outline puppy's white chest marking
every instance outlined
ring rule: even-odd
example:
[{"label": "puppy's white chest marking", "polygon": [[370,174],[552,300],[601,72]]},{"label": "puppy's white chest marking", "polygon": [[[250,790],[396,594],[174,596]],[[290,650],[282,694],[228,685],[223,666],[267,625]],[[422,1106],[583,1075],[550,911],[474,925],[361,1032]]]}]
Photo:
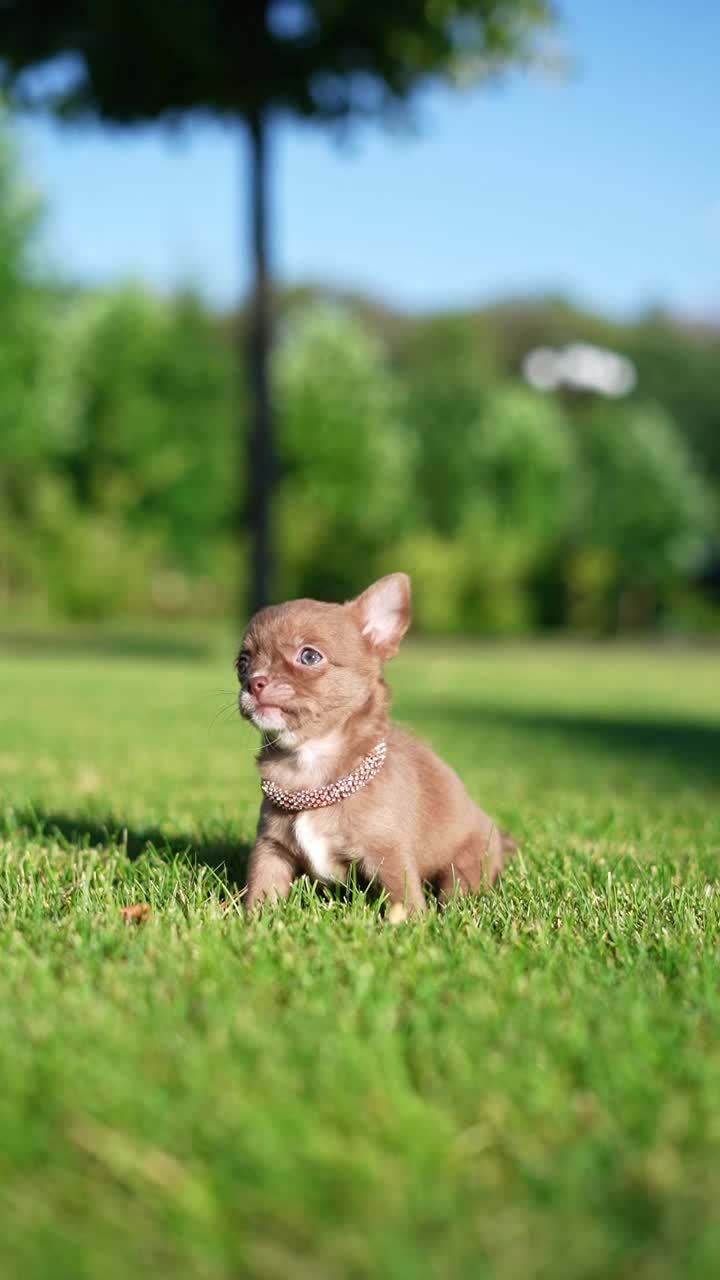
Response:
[{"label": "puppy's white chest marking", "polygon": [[311,812],[303,812],[295,819],[294,828],[295,839],[307,862],[311,873],[316,879],[324,881],[333,881],[338,879],[338,872],[332,854],[331,842],[325,834],[319,830],[317,817]]}]

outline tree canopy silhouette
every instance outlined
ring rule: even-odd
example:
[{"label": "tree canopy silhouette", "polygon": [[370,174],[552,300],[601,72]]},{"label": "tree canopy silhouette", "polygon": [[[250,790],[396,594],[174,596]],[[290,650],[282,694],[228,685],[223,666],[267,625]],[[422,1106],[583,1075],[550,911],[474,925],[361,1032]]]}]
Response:
[{"label": "tree canopy silhouette", "polygon": [[276,466],[275,436],[269,388],[268,361],[272,326],[268,248],[268,131],[273,116],[281,111],[325,123],[361,116],[384,116],[405,108],[418,89],[438,79],[454,82],[491,76],[510,63],[534,58],[538,37],[552,22],[552,0],[147,0],[129,5],[122,0],[0,0],[0,83],[12,101],[25,108],[52,110],[60,119],[89,119],[127,127],[159,120],[176,121],[201,112],[245,126],[250,142],[250,175],[253,276],[248,349],[248,367],[253,403],[246,479],[253,541],[250,608],[255,610],[272,596],[271,505]]}]

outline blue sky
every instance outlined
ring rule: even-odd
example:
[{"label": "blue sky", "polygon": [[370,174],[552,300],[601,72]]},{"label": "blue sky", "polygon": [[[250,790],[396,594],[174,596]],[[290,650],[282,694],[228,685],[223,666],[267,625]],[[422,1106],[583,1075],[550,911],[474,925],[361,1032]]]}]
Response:
[{"label": "blue sky", "polygon": [[[288,122],[279,124],[275,136],[273,258],[283,281],[314,281],[359,288],[412,310],[474,304],[502,295],[561,292],[598,309],[625,315],[657,302],[692,315],[720,315],[720,2],[702,0],[560,0],[562,42],[576,63],[562,81],[515,74],[501,87],[457,95],[433,91],[420,103],[415,134],[389,136],[378,127],[362,125],[341,145],[325,132]],[[92,284],[139,276],[162,291],[190,282],[218,306],[230,304],[247,285],[244,213],[248,197],[241,137],[219,126],[195,125],[175,134],[159,127],[129,133],[63,128],[34,121],[20,128],[25,168],[47,199],[46,256],[64,274]]]}]

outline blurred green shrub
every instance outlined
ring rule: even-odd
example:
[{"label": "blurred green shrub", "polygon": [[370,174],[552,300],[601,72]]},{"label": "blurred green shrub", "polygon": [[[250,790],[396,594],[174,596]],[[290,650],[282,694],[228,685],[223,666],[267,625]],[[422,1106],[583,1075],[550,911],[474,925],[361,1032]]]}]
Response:
[{"label": "blurred green shrub", "polygon": [[275,387],[282,434],[282,475],[278,503],[278,532],[281,551],[281,596],[312,595],[330,599],[351,596],[376,570],[379,552],[417,522],[413,477],[414,442],[401,417],[400,395],[379,344],[358,320],[336,306],[313,304],[295,310],[286,321],[275,359]]},{"label": "blurred green shrub", "polygon": [[[533,571],[553,554],[570,529],[576,512],[578,467],[570,426],[560,405],[512,383],[487,392],[474,400],[474,417],[468,412],[463,428],[464,448],[454,465],[463,469],[451,502],[454,532],[450,537],[444,526],[409,536],[398,550],[398,561],[414,575],[419,623],[427,629],[511,633],[527,630],[535,620],[532,580]],[[446,450],[453,448],[438,422],[437,433]]]},{"label": "blurred green shrub", "polygon": [[467,466],[471,443],[477,432],[478,418],[486,396],[497,383],[497,375],[487,354],[478,346],[471,329],[458,316],[435,317],[413,330],[403,348],[398,362],[399,382],[404,391],[404,416],[416,443],[415,487],[419,506],[419,525],[445,535],[454,535],[462,520],[475,484]]},{"label": "blurred green shrub", "polygon": [[[306,295],[279,304],[279,336],[273,371],[280,435],[280,475],[276,512],[280,594],[345,599],[379,573],[403,567],[414,577],[416,622],[422,630],[512,634],[551,624],[600,633],[633,626],[717,626],[717,609],[697,592],[698,569],[720,531],[720,335],[683,331],[659,316],[625,327],[585,315],[560,302],[509,305],[474,314],[410,319],[352,299],[333,303]],[[43,279],[35,263],[40,206],[19,178],[16,156],[0,126],[0,604],[93,618],[122,613],[202,614],[233,609],[242,597],[247,519],[243,496],[243,389],[236,384],[235,329],[189,294],[163,300],[136,286],[84,293]],[[542,395],[518,383],[521,356],[540,341],[556,345],[577,337],[608,344],[637,360],[640,387],[621,404],[573,394]]]},{"label": "blurred green shrub", "polygon": [[141,610],[147,603],[147,587],[151,582],[158,552],[154,539],[143,536],[128,537],[128,531],[112,507],[91,511],[81,508],[72,498],[67,485],[48,476],[36,492],[33,526],[30,541],[35,571],[42,573],[48,604],[53,612],[76,618],[99,619],[114,614]]},{"label": "blurred green shrub", "polygon": [[593,409],[583,421],[580,435],[583,475],[583,500],[575,536],[577,549],[569,561],[570,621],[597,630],[654,625],[675,584],[688,578],[701,562],[712,521],[711,494],[694,464],[688,448],[667,413],[657,406],[628,404]]},{"label": "blurred green shrub", "polygon": [[235,437],[232,356],[197,301],[185,296],[166,304],[135,288],[99,295],[44,298],[47,331],[34,390],[23,392],[30,403],[17,416],[22,447],[10,441],[9,456],[2,466],[2,576],[5,596],[41,596],[51,608],[68,615],[97,617],[129,610],[182,611],[201,601],[221,608],[233,592],[218,574],[221,564],[227,571],[239,521],[236,498],[238,464]]},{"label": "blurred green shrub", "polygon": [[230,352],[219,342],[201,305],[189,295],[166,303],[132,287],[105,295],[75,299],[65,318],[68,335],[66,355],[71,385],[64,443],[64,469],[81,508],[116,514],[129,529],[161,534],[186,569],[208,570],[216,539],[230,533],[230,516],[236,488],[235,422],[232,411],[233,366]]}]

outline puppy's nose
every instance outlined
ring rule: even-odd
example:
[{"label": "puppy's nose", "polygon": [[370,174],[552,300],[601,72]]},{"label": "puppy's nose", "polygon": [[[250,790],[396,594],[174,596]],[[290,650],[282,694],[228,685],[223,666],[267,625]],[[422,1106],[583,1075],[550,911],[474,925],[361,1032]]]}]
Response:
[{"label": "puppy's nose", "polygon": [[260,676],[249,679],[249,685],[250,691],[253,696],[259,695],[269,682],[267,677],[263,676]]}]

